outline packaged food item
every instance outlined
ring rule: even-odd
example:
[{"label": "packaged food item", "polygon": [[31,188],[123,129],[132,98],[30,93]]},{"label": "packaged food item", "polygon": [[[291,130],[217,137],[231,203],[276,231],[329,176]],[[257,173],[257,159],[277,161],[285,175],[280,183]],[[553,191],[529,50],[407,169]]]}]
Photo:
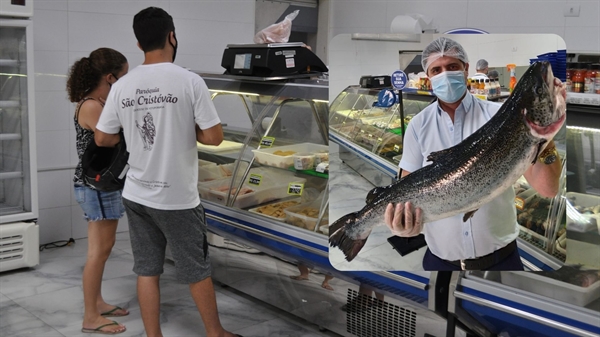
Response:
[{"label": "packaged food item", "polygon": [[294,154],[294,168],[297,170],[306,170],[313,169],[315,164],[315,154],[311,153],[301,152],[303,153],[298,153]]},{"label": "packaged food item", "polygon": [[323,162],[328,162],[329,160],[329,152],[327,151],[318,151],[314,153],[315,155],[315,160],[314,165],[316,166]]}]

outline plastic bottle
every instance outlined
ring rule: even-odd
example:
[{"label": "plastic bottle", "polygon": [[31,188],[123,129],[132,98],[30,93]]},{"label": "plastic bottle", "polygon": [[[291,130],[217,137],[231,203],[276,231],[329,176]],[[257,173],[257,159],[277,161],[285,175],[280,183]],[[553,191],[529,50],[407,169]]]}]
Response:
[{"label": "plastic bottle", "polygon": [[484,95],[485,84],[483,79],[479,79],[478,94],[480,95]]},{"label": "plastic bottle", "polygon": [[600,94],[600,64],[595,64],[597,72],[596,71],[595,86],[595,90],[596,94]]},{"label": "plastic bottle", "polygon": [[572,92],[577,93],[583,93],[584,91],[585,74],[586,70],[582,68],[584,67],[582,63],[576,63],[574,74],[572,78]]},{"label": "plastic bottle", "polygon": [[500,96],[501,94],[501,86],[499,82],[499,80],[497,77],[494,81],[496,96]]},{"label": "plastic bottle", "polygon": [[491,91],[490,82],[490,80],[489,79],[485,79],[484,86],[484,93],[482,93],[490,98],[493,93],[493,91]]},{"label": "plastic bottle", "polygon": [[587,63],[587,70],[585,74],[584,83],[584,92],[590,94],[595,93],[595,82],[596,72],[591,63]]},{"label": "plastic bottle", "polygon": [[471,88],[472,80],[473,79],[469,78],[467,80],[467,89],[470,93],[471,92]]},{"label": "plastic bottle", "polygon": [[510,72],[509,91],[512,93],[517,82],[515,71],[516,65],[514,64],[509,64],[508,63],[507,68]]},{"label": "plastic bottle", "polygon": [[567,63],[566,82],[566,91],[568,92],[572,92],[572,78],[574,75],[574,71],[575,71],[573,62],[569,62]]}]

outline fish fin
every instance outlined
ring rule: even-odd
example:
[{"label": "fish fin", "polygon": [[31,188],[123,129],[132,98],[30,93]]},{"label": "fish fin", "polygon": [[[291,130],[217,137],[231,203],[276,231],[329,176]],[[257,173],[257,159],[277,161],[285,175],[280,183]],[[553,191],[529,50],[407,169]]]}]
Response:
[{"label": "fish fin", "polygon": [[449,154],[452,152],[452,148],[448,148],[443,150],[432,152],[430,153],[427,158],[427,161],[434,162],[438,161],[442,156]]},{"label": "fish fin", "polygon": [[346,235],[346,226],[354,224],[357,218],[356,216],[358,212],[345,215],[333,223],[329,228],[330,232],[329,241],[330,246],[339,248],[344,254],[348,263],[354,259],[365,244],[369,234],[372,231],[369,229],[364,239],[353,239]]},{"label": "fish fin", "polygon": [[366,197],[366,203],[369,204],[378,196],[378,194],[386,189],[386,187],[376,187],[371,190],[368,193]]},{"label": "fish fin", "polygon": [[474,213],[479,209],[475,209],[475,210],[470,211],[464,214],[463,218],[463,222],[465,222],[474,215]]},{"label": "fish fin", "polygon": [[532,164],[535,164],[537,161],[539,157],[539,156],[545,147],[543,145],[548,141],[544,140],[538,144],[537,152],[532,162]]}]

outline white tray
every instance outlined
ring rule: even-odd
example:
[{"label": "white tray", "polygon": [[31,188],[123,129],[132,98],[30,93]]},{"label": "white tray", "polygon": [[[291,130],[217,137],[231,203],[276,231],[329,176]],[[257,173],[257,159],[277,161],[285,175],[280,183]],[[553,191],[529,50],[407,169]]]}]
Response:
[{"label": "white tray", "polygon": [[[597,230],[600,235],[600,214],[581,214],[570,205],[571,203],[569,200],[574,198],[573,206],[591,207],[600,205],[600,197],[592,195],[571,192],[566,193],[567,203],[567,229],[581,232],[585,232],[593,230]],[[592,219],[596,220],[596,228],[592,228],[594,225]]]},{"label": "white tray", "polygon": [[588,287],[581,287],[530,272],[501,271],[501,282],[506,285],[547,297],[582,307],[594,301],[600,297],[600,281],[597,281]]},{"label": "white tray", "polygon": [[209,145],[205,145],[198,142],[197,143],[197,149],[200,151],[210,152],[212,153],[228,151],[232,151],[241,149],[243,147],[243,143],[241,143],[230,141],[224,140],[221,144],[217,146]]},{"label": "white tray", "polygon": [[294,151],[295,153],[306,152],[311,153],[323,151],[328,151],[328,146],[319,144],[307,143],[298,144],[253,150],[255,161],[263,165],[282,168],[288,168],[294,165],[294,161],[293,154],[288,156],[281,156],[272,154],[277,151]]},{"label": "white tray", "polygon": [[[251,188],[254,192],[238,196],[233,205],[234,207],[245,208],[288,197],[287,190],[289,183],[293,182],[304,183],[307,179],[296,177],[280,170],[257,168],[249,170],[249,174],[261,174],[264,180],[259,186],[248,184],[248,177],[241,187]],[[226,177],[228,178],[198,183],[198,190],[202,199],[218,202],[223,204],[227,201],[227,197],[229,193],[211,190],[211,188],[222,186],[230,186],[231,181],[231,177]],[[233,187],[239,186],[239,183],[235,183]]]},{"label": "white tray", "polygon": [[282,217],[276,217],[268,215],[258,212],[258,208],[268,205],[275,205],[286,202],[292,201],[296,201],[298,203],[287,207],[297,206],[296,205],[300,204],[302,199],[300,198],[292,198],[294,199],[282,200],[284,201],[279,201],[272,203],[249,209],[248,211],[259,214],[260,215],[281,222],[285,220],[285,218],[286,214],[284,212]]}]

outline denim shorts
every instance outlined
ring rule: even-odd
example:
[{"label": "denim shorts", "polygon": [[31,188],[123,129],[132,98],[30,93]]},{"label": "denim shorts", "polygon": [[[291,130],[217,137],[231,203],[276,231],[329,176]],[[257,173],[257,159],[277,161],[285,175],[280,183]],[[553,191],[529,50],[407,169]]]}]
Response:
[{"label": "denim shorts", "polygon": [[121,198],[122,191],[106,192],[98,191],[85,186],[78,185],[74,185],[74,193],[76,201],[78,202],[84,212],[84,218],[88,221],[113,220],[117,220],[124,216],[125,210]]}]

